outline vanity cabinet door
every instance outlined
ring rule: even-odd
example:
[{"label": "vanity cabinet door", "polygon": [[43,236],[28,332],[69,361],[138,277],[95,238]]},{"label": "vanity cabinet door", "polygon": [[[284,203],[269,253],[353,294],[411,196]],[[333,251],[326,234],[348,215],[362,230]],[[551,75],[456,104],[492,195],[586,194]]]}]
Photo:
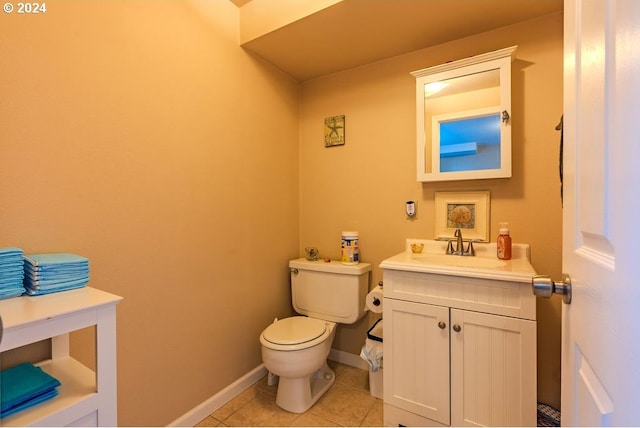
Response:
[{"label": "vanity cabinet door", "polygon": [[461,310],[451,309],[451,426],[481,425],[486,426],[536,426],[536,323],[533,321]]},{"label": "vanity cabinet door", "polygon": [[385,337],[383,342],[384,350],[384,402],[446,425],[450,424],[449,335],[449,307],[444,307],[385,298],[384,307]]}]

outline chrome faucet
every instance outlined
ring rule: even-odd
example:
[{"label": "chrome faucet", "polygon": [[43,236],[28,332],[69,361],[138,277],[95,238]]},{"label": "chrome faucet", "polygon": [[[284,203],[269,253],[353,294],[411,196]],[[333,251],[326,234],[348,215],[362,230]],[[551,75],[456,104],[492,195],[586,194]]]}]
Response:
[{"label": "chrome faucet", "polygon": [[462,235],[462,233],[460,229],[456,229],[454,233],[454,237],[457,238],[455,254],[458,255],[463,255],[464,251],[463,249],[464,245]]},{"label": "chrome faucet", "polygon": [[448,240],[447,248],[446,253],[448,255],[471,256],[475,256],[475,250],[473,246],[474,239],[470,239],[466,251],[464,248],[464,243],[461,230],[457,228],[454,233],[454,237],[456,240],[456,247],[454,251],[452,240],[451,239],[443,238]]}]

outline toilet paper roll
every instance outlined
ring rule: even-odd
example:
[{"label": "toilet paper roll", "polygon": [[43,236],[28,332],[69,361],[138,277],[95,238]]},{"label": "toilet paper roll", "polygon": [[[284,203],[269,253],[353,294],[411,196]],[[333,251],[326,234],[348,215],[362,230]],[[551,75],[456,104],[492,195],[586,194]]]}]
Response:
[{"label": "toilet paper roll", "polygon": [[366,299],[366,306],[371,312],[376,313],[382,313],[383,309],[383,290],[381,286],[376,286],[367,294]]}]

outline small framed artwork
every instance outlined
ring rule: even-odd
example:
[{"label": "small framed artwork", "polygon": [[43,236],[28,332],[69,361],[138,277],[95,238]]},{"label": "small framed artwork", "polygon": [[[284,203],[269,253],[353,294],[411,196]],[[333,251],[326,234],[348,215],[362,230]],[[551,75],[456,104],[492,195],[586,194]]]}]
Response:
[{"label": "small framed artwork", "polygon": [[456,229],[461,229],[463,238],[466,239],[477,239],[483,242],[489,242],[489,225],[490,191],[478,191],[476,192],[435,192],[435,238],[452,238]]},{"label": "small framed artwork", "polygon": [[339,115],[341,116],[336,116],[325,118],[324,123],[324,133],[325,147],[329,147],[341,145],[345,145],[345,115]]}]

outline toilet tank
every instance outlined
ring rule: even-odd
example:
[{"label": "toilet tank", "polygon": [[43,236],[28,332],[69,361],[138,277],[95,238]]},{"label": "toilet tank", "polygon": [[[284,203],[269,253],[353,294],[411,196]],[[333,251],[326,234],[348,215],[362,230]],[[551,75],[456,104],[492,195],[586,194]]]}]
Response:
[{"label": "toilet tank", "polygon": [[310,261],[304,258],[289,261],[291,276],[292,304],[297,313],[319,319],[345,324],[353,324],[365,314],[365,299],[368,292],[371,266],[369,263],[360,263],[353,265],[344,265],[337,261],[325,262],[324,260]]}]

